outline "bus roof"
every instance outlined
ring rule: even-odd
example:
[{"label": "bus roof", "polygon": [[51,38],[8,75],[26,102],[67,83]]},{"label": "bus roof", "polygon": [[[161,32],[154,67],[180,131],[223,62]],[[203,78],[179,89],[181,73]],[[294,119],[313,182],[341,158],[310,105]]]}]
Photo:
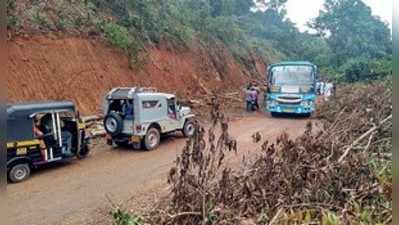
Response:
[{"label": "bus roof", "polygon": [[316,65],[308,61],[282,61],[284,62],[274,63],[276,64],[271,64],[270,67],[278,66],[293,65],[305,65],[314,66]]}]

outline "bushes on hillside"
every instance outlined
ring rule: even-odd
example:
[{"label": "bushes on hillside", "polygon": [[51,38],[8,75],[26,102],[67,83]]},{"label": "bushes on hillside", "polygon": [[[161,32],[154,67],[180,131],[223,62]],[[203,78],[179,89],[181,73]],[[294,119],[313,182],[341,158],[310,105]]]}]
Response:
[{"label": "bushes on hillside", "polygon": [[[273,60],[264,60],[268,63],[278,60],[305,60],[314,62],[324,71],[328,70],[334,74],[340,74],[341,80],[352,82],[363,79],[372,80],[384,76],[389,72],[389,63],[392,52],[392,42],[389,27],[371,14],[371,10],[361,0],[335,1],[326,1],[326,10],[321,12],[309,25],[318,32],[316,36],[307,32],[300,32],[293,22],[287,17],[287,12],[285,8],[286,0],[279,0],[257,1],[266,10],[262,10],[251,0],[144,0],[118,0],[114,1],[100,0],[70,1],[22,1],[8,0],[8,28],[14,30],[23,29],[43,32],[58,31],[89,34],[100,34],[98,27],[111,43],[126,50],[130,39],[141,46],[158,44],[162,42],[172,43],[173,47],[180,48],[190,47],[192,40],[204,42],[211,47],[211,43],[222,43],[235,57],[239,63],[248,61],[248,52],[257,52],[261,54],[259,58],[266,58],[270,53],[265,53],[264,49],[273,49]],[[103,24],[104,19],[108,22],[111,18],[114,24]],[[355,57],[362,57],[362,59],[352,59]]]},{"label": "bushes on hillside", "polygon": [[374,60],[366,59],[352,59],[347,62],[342,66],[338,69],[341,71],[339,79],[346,82],[368,81],[373,80],[382,79],[392,74],[392,61],[389,59]]},{"label": "bushes on hillside", "polygon": [[134,69],[141,70],[144,63],[144,59],[140,57],[140,52],[142,47],[140,42],[131,35],[126,27],[117,24],[111,21],[104,21],[100,24],[100,28],[104,34],[106,39],[112,44],[117,47],[123,50],[129,57],[129,63],[131,68]]},{"label": "bushes on hillside", "polygon": [[122,49],[127,52],[130,48],[132,44],[133,45],[134,41],[130,34],[129,33],[126,27],[122,26],[119,25],[113,22],[101,22],[100,27],[104,33],[108,41],[112,44]]}]

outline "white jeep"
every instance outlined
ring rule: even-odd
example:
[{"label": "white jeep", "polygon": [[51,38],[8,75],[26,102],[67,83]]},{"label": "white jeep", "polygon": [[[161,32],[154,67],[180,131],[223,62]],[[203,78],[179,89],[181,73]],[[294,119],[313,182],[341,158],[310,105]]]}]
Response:
[{"label": "white jeep", "polygon": [[136,87],[119,87],[111,90],[105,97],[103,108],[105,117],[104,120],[104,126],[107,133],[107,143],[114,146],[118,146],[126,144],[132,144],[134,149],[139,149],[143,147],[148,150],[156,149],[160,145],[161,134],[171,133],[177,131],[181,131],[185,137],[191,137],[194,133],[194,119],[195,115],[191,113],[191,109],[180,105],[177,101],[175,95],[157,92],[155,89]]}]

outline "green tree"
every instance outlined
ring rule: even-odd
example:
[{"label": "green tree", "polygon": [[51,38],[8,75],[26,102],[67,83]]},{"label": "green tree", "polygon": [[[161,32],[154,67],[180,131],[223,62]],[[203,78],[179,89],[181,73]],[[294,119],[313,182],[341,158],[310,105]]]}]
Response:
[{"label": "green tree", "polygon": [[255,6],[255,2],[252,0],[211,0],[209,1],[211,8],[213,17],[222,16],[240,16],[247,15],[250,13],[250,9]]},{"label": "green tree", "polygon": [[306,32],[305,33],[301,33],[297,35],[297,48],[293,50],[299,59],[310,61],[316,64],[320,67],[330,67],[332,52],[326,40],[318,36],[310,34]]},{"label": "green tree", "polygon": [[256,0],[257,3],[262,6],[266,8],[272,9],[278,11],[284,10],[285,8],[285,4],[289,1],[287,0]]},{"label": "green tree", "polygon": [[360,57],[367,59],[381,58],[392,52],[392,43],[390,30],[387,25],[378,18],[372,15],[371,10],[362,0],[326,0],[324,6],[325,9],[320,11],[320,15],[309,24],[312,28],[316,29],[321,36],[325,37],[334,54],[333,60],[333,64],[337,66],[341,65],[349,59]]}]

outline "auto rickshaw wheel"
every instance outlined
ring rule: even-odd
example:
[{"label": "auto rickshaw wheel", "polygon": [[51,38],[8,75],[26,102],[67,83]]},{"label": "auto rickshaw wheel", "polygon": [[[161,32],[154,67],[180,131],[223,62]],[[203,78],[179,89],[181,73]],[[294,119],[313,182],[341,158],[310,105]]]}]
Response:
[{"label": "auto rickshaw wheel", "polygon": [[90,151],[90,149],[88,145],[85,145],[82,150],[79,151],[77,155],[78,160],[79,159],[83,159],[86,158]]},{"label": "auto rickshaw wheel", "polygon": [[22,182],[23,181],[29,178],[31,171],[31,169],[28,163],[24,163],[22,164],[17,164],[12,167],[9,172],[8,176],[10,180],[14,183]]}]

